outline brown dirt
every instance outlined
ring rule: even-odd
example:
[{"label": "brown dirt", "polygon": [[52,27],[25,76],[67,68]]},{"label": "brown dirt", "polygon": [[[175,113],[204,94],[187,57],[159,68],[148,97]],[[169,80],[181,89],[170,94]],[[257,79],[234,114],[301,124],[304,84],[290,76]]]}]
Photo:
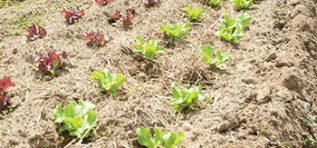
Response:
[{"label": "brown dirt", "polygon": [[[218,24],[224,10],[228,9],[233,14],[238,14],[226,0],[220,9],[209,8],[202,23],[193,25],[190,33],[184,41],[177,42],[175,47],[168,47],[165,53],[158,57],[159,64],[150,64],[135,59],[130,55],[122,52],[122,46],[133,47],[134,39],[137,34],[158,39],[164,42],[158,26],[162,23],[187,22],[181,10],[187,4],[202,5],[196,1],[182,0],[163,0],[159,7],[147,9],[140,5],[140,0],[118,0],[104,7],[97,6],[93,0],[84,0],[72,2],[64,0],[57,2],[49,0],[27,0],[18,5],[0,9],[0,77],[8,74],[17,85],[10,90],[12,104],[9,111],[3,112],[0,119],[0,147],[61,147],[70,142],[67,138],[63,140],[55,130],[52,112],[57,103],[66,103],[74,98],[81,98],[95,103],[99,124],[91,139],[81,144],[77,143],[72,147],[137,147],[135,140],[135,129],[140,126],[153,127],[157,126],[167,130],[182,130],[186,135],[180,147],[194,148],[205,147],[316,147],[316,141],[310,142],[308,137],[317,138],[317,123],[305,124],[306,119],[317,120],[317,9],[316,0],[267,0],[257,1],[254,9],[248,11],[253,17],[252,24],[239,44],[233,45],[220,40],[216,33]],[[185,84],[198,82],[203,85],[203,93],[213,97],[213,101],[205,101],[200,109],[187,111],[178,115],[174,114],[169,103],[171,96],[169,89],[173,81]],[[46,53],[51,48],[68,52],[71,65],[57,78],[50,80],[40,76],[33,61],[37,55]],[[9,36],[7,31],[15,22],[16,16],[39,15],[48,33],[46,38],[27,43],[25,35]],[[100,92],[96,82],[88,76],[94,70],[101,70],[106,67],[117,72],[122,72],[128,78],[118,97],[111,97]],[[214,70],[195,58],[197,47],[206,43],[211,43],[218,48],[230,51],[232,56],[231,60],[222,66],[220,70]],[[106,14],[116,9],[124,10],[130,8],[135,8],[137,13],[132,30],[125,31],[120,26],[114,27],[108,24]],[[112,39],[104,48],[96,49],[88,48],[82,38],[87,31],[100,31]],[[85,17],[74,25],[68,26],[59,11],[70,6],[79,6],[86,9]]]}]

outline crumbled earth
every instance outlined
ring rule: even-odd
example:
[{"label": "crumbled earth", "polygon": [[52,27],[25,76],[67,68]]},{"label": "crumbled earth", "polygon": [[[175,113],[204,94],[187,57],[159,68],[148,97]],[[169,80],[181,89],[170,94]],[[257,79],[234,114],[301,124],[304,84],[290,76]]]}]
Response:
[{"label": "crumbled earth", "polygon": [[[1,112],[0,119],[0,147],[61,147],[65,146],[76,147],[139,147],[136,142],[135,129],[141,126],[150,127],[159,127],[166,130],[179,130],[184,132],[185,137],[180,147],[193,148],[208,147],[316,147],[317,125],[317,0],[257,0],[254,8],[246,11],[252,15],[252,23],[239,44],[232,44],[222,41],[216,33],[225,8],[234,16],[239,13],[226,0],[219,9],[208,8],[202,23],[193,24],[190,32],[184,40],[176,42],[175,46],[167,46],[165,53],[158,57],[155,63],[134,58],[122,48],[132,48],[137,34],[158,40],[166,45],[158,27],[162,23],[188,22],[181,9],[187,5],[201,6],[197,0],[163,0],[158,7],[146,8],[142,5],[140,0],[117,0],[105,6],[97,6],[93,0],[77,0],[73,1],[63,0],[26,0],[13,6],[0,8],[0,77],[7,75],[16,83],[15,87],[10,89],[11,103],[10,108]],[[93,102],[96,106],[95,110],[100,123],[92,136],[81,143],[72,142],[70,138],[57,132],[54,122],[53,110],[58,103],[64,104],[73,99],[83,99]],[[170,87],[173,82],[185,85],[198,83],[203,85],[203,93],[210,98],[197,109],[174,114],[169,102],[171,98]],[[46,53],[52,48],[61,51],[66,51],[69,55],[69,66],[59,76],[53,79],[41,76],[33,60],[38,56]],[[128,78],[118,96],[114,97],[101,93],[96,82],[88,75],[94,70],[101,70],[105,68],[122,73]],[[230,51],[232,58],[218,69],[211,68],[196,58],[197,47],[210,42],[217,48]],[[33,21],[40,20],[40,24],[47,30],[47,37],[27,43],[25,31],[19,34],[19,21],[31,17]],[[109,25],[107,15],[118,9],[123,11],[134,7],[136,14],[132,28],[126,30],[119,24]],[[103,48],[88,48],[83,38],[85,32],[100,31],[111,40]],[[78,7],[86,9],[86,15],[75,25],[66,25],[61,12],[62,8],[73,8]]]}]

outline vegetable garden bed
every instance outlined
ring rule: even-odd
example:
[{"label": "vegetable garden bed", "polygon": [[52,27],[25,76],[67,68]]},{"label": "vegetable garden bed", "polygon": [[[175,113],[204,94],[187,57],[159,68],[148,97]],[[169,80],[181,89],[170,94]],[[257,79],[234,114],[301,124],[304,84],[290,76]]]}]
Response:
[{"label": "vegetable garden bed", "polygon": [[315,0],[255,0],[251,5],[249,0],[224,0],[217,4],[217,0],[139,0],[25,0],[12,2],[6,1],[1,3],[0,16],[0,147],[140,147],[145,146],[150,148],[161,147],[207,148],[212,147],[317,147],[317,4]]}]

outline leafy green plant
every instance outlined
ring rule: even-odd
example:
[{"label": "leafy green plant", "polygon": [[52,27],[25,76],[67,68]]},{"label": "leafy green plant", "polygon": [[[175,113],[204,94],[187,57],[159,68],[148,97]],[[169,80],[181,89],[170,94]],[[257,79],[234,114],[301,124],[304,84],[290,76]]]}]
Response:
[{"label": "leafy green plant", "polygon": [[172,106],[175,112],[180,112],[184,109],[186,108],[190,108],[197,107],[205,97],[201,94],[202,92],[202,85],[194,86],[188,89],[183,87],[178,87],[174,82],[172,85],[172,94],[174,98],[173,99],[171,103]]},{"label": "leafy green plant", "polygon": [[178,39],[183,39],[188,32],[189,32],[190,28],[190,24],[188,23],[178,23],[176,24],[162,25],[161,24],[160,29],[164,34],[164,36],[171,40],[173,42]]},{"label": "leafy green plant", "polygon": [[245,27],[246,27],[250,24],[251,18],[251,17],[249,14],[245,13],[241,13],[237,18],[233,18],[229,15],[227,11],[225,11],[224,18],[222,23],[219,28],[219,33],[221,37],[227,41],[232,42],[236,42],[240,40],[242,38]]},{"label": "leafy green plant", "polygon": [[186,6],[185,8],[184,6],[184,11],[188,16],[190,21],[201,21],[202,18],[204,14],[205,10],[205,9],[201,7],[195,8],[194,8],[190,6]]},{"label": "leafy green plant", "polygon": [[159,53],[163,53],[164,52],[164,48],[160,46],[156,40],[151,40],[143,41],[143,40],[142,36],[138,35],[136,38],[137,43],[136,44],[134,47],[134,50],[142,54],[147,57],[152,59],[156,58],[156,57]]},{"label": "leafy green plant", "polygon": [[202,60],[206,63],[216,66],[221,64],[228,60],[230,58],[230,54],[229,52],[225,52],[218,49],[209,44],[208,44],[201,47],[200,46],[200,50],[202,54]]},{"label": "leafy green plant", "polygon": [[253,0],[231,0],[231,1],[233,5],[233,6],[239,10],[246,9],[250,9],[248,8],[252,7],[253,3]]},{"label": "leafy green plant", "polygon": [[84,138],[88,137],[95,126],[96,128],[97,122],[97,117],[94,111],[93,110],[94,106],[92,103],[83,101],[84,100],[79,100],[78,103],[75,101],[70,101],[63,109],[61,105],[57,105],[57,106],[54,111],[54,113],[55,123],[56,123],[60,124],[60,128],[59,130],[60,132],[67,131],[70,135],[81,139]]},{"label": "leafy green plant", "polygon": [[222,0],[203,0],[203,2],[208,4],[209,5],[213,7],[217,7],[221,4]]},{"label": "leafy green plant", "polygon": [[148,148],[156,148],[159,146],[163,147],[164,148],[173,148],[180,144],[181,143],[183,138],[184,138],[184,134],[183,133],[179,131],[173,132],[165,132],[158,128],[154,128],[154,133],[152,136],[150,129],[142,127],[136,130],[137,137],[137,141],[139,144]]},{"label": "leafy green plant", "polygon": [[95,72],[91,73],[91,77],[97,80],[98,80],[100,87],[102,90],[103,91],[108,91],[111,95],[116,96],[117,94],[117,89],[123,84],[126,79],[124,75],[120,73],[118,74],[113,74],[107,69],[106,69],[102,71],[93,71]]}]

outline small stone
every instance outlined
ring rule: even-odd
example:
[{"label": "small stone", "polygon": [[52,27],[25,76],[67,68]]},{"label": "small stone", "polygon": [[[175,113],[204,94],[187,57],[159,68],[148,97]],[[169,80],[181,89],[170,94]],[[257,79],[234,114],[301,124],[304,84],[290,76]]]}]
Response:
[{"label": "small stone", "polygon": [[49,81],[53,79],[52,78],[51,76],[46,76],[48,75],[44,76],[43,78],[45,81]]},{"label": "small stone", "polygon": [[284,86],[290,90],[299,91],[301,91],[302,87],[302,80],[294,75],[291,75],[289,76],[285,79],[284,79],[282,83],[283,85]]},{"label": "small stone", "polygon": [[265,60],[267,62],[269,62],[277,58],[277,57],[276,53],[273,53],[269,55]]},{"label": "small stone", "polygon": [[290,5],[294,6],[298,4],[299,4],[300,1],[298,0],[290,0]]},{"label": "small stone", "polygon": [[17,48],[14,48],[12,52],[13,54],[17,54],[18,52]]},{"label": "small stone", "polygon": [[267,103],[271,101],[271,95],[270,97],[271,93],[271,90],[268,88],[263,88],[265,89],[261,89],[257,94],[257,97],[256,98],[257,102],[261,104]]},{"label": "small stone", "polygon": [[218,132],[221,133],[235,128],[239,126],[239,123],[236,121],[230,121],[226,120],[222,122],[218,128]]},{"label": "small stone", "polygon": [[289,67],[291,66],[287,63],[283,62],[277,62],[275,65],[275,67],[279,67],[278,68],[286,66]]},{"label": "small stone", "polygon": [[256,59],[251,59],[253,60],[250,60],[251,65],[252,64],[257,62]]},{"label": "small stone", "polygon": [[247,84],[257,84],[257,82],[253,79],[249,78],[251,79],[242,79],[242,83],[243,82]]}]

